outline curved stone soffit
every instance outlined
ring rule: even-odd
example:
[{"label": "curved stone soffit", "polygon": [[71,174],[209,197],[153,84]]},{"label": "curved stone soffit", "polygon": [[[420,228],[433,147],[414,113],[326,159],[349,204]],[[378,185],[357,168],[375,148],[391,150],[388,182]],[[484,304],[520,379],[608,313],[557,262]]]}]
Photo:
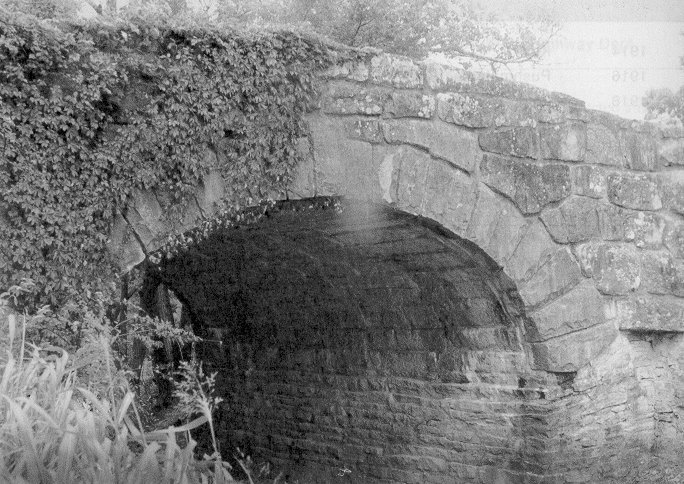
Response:
[{"label": "curved stone soffit", "polygon": [[[501,265],[518,287],[531,323],[526,329],[535,368],[556,372],[573,372],[589,363],[615,339],[619,330],[684,333],[684,133],[585,109],[583,103],[569,96],[458,69],[382,54],[363,62],[335,67],[323,75],[317,108],[308,114],[309,135],[299,141],[304,158],[288,196],[342,195],[351,198],[386,202],[401,210],[432,219],[462,237],[476,243]],[[112,232],[111,248],[126,271],[143,260],[147,252],[154,250],[171,230],[191,228],[199,218],[209,217],[224,194],[224,184],[218,172],[208,175],[185,212],[180,228],[166,224],[157,196],[140,193],[125,218],[119,216]]]}]

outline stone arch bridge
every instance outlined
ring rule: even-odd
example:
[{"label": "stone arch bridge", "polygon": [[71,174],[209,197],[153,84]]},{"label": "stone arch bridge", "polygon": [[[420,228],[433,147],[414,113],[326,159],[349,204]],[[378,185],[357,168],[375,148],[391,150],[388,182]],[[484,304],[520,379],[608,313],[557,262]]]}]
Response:
[{"label": "stone arch bridge", "polygon": [[[174,258],[153,280],[166,283],[187,306],[199,333],[223,345],[204,345],[206,363],[217,372],[225,404],[221,412],[220,430],[231,443],[239,442],[255,456],[292,469],[307,482],[445,482],[682,482],[684,441],[684,219],[684,134],[590,110],[575,98],[488,76],[381,54],[360,63],[341,65],[321,75],[318,107],[307,115],[309,134],[299,142],[305,160],[284,199],[259,223],[214,234],[193,250]],[[111,250],[126,270],[141,262],[178,228],[166,220],[155,193],[141,193],[112,229]],[[210,216],[229,190],[217,172],[209,174],[184,212],[183,230]]]}]

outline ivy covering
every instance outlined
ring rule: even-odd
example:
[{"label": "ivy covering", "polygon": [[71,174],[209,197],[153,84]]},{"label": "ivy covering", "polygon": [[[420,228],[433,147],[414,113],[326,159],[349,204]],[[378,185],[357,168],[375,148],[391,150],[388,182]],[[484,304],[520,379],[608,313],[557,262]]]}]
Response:
[{"label": "ivy covering", "polygon": [[297,160],[296,142],[303,134],[302,117],[313,94],[316,71],[341,58],[325,44],[290,33],[274,32],[256,34],[172,29],[148,24],[50,26],[0,15],[0,289],[27,277],[53,298],[81,292],[95,282],[110,282],[113,271],[104,246],[116,211],[123,212],[135,189],[155,189],[176,201],[188,193],[217,160],[205,156],[207,147],[220,147],[220,167],[235,196],[257,199],[267,192],[286,186]]}]

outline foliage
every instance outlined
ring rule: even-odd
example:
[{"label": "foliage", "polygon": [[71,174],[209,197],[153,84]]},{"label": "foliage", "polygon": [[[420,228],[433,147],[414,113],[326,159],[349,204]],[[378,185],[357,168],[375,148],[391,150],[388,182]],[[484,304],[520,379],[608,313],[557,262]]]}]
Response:
[{"label": "foliage", "polygon": [[79,5],[78,0],[4,0],[4,6],[8,11],[29,13],[41,19],[64,18],[73,17],[77,13]]},{"label": "foliage", "polygon": [[654,119],[664,115],[665,116],[678,119],[680,122],[684,122],[684,85],[675,92],[667,88],[651,90],[647,92],[642,102],[647,109],[646,119]]},{"label": "foliage", "polygon": [[[24,336],[28,322],[25,316],[19,329],[16,314],[11,313],[0,319],[0,326],[9,336],[0,355],[0,477],[3,482],[96,482],[101,483],[188,482],[234,482],[227,465],[216,450],[212,456],[199,459],[193,454],[196,444],[190,431],[211,422],[211,413],[207,412],[186,424],[152,432],[143,431],[133,392],[128,388],[125,378],[117,378],[115,368],[110,366],[106,378],[95,381],[83,377],[85,369],[97,361],[112,362],[108,338],[104,337],[95,343],[100,358],[81,358],[58,348],[30,348]],[[206,391],[184,396],[194,401],[194,407],[210,408]],[[105,384],[106,388],[99,394],[88,389],[94,383]],[[206,390],[206,384],[201,377],[187,375],[185,379],[195,381]]]},{"label": "foliage", "polygon": [[[261,28],[265,25],[284,25],[314,32],[346,45],[358,47],[371,46],[392,53],[424,58],[432,54],[440,54],[467,68],[476,64],[495,70],[503,66],[537,60],[542,50],[557,31],[559,26],[541,17],[516,21],[502,22],[461,0],[375,0],[371,2],[360,0],[341,0],[333,2],[326,0],[245,0],[241,1],[219,0],[212,2],[204,0],[205,17],[222,24]],[[149,8],[152,3],[159,8],[169,7],[170,0],[147,0],[143,3]],[[176,4],[176,15],[187,15],[189,9],[178,9]],[[134,6],[141,4],[133,1]]]},{"label": "foliage", "polygon": [[301,119],[313,89],[315,71],[332,63],[334,56],[324,44],[289,33],[270,32],[255,34],[180,29],[161,24],[120,22],[113,25],[61,25],[57,27],[0,13],[0,164],[0,213],[5,214],[0,227],[0,287],[4,287],[30,276],[39,287],[38,295],[52,294],[52,304],[98,291],[112,295],[112,271],[104,249],[112,220],[117,213],[125,214],[128,201],[135,190],[152,189],[164,194],[166,205],[188,196],[204,174],[218,163],[215,158],[204,156],[207,147],[220,147],[226,158],[219,163],[238,200],[261,199],[267,192],[284,187],[297,160],[296,140],[304,133]]},{"label": "foliage", "polygon": [[[648,120],[654,120],[658,119],[666,124],[677,124],[681,125],[684,121],[684,86],[682,86],[675,92],[668,88],[654,89],[648,91],[642,100],[642,104],[647,110],[645,118]],[[684,68],[684,56],[680,58],[680,67]]]}]

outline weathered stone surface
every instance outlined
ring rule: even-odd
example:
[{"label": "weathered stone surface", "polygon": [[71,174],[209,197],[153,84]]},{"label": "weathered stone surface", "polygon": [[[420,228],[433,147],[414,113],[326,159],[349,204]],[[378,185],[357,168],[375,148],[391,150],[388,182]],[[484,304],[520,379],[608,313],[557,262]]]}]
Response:
[{"label": "weathered stone surface", "polygon": [[684,301],[664,297],[650,296],[636,296],[629,299],[622,299],[616,301],[618,323],[621,330],[660,332],[684,332]]},{"label": "weathered stone surface", "polygon": [[574,197],[565,201],[558,207],[547,209],[542,213],[541,218],[554,240],[560,243],[573,243],[583,241],[600,236],[600,222],[596,207],[598,203],[596,200],[584,197]]},{"label": "weathered stone surface", "polygon": [[409,58],[393,55],[384,54],[373,57],[370,62],[370,72],[369,79],[375,83],[389,84],[398,88],[420,88],[423,84],[423,77],[422,68]]},{"label": "weathered stone surface", "polygon": [[621,133],[620,143],[626,159],[626,164],[628,168],[636,170],[647,171],[654,171],[657,167],[658,157],[657,157],[655,137],[649,133],[633,132],[635,131],[627,130]]},{"label": "weathered stone surface", "polygon": [[585,159],[587,147],[587,135],[586,124],[579,122],[573,122],[560,125],[544,125],[540,126],[541,147],[541,158],[568,161],[581,161]]},{"label": "weathered stone surface", "polygon": [[611,202],[615,204],[623,207],[641,210],[658,210],[663,207],[658,181],[654,177],[647,175],[640,175],[629,173],[616,173],[608,176],[608,197]]},{"label": "weathered stone surface", "polygon": [[196,194],[196,199],[200,209],[205,217],[208,217],[215,213],[225,195],[225,183],[219,171],[217,170],[213,170],[203,177],[202,182]]},{"label": "weathered stone surface", "polygon": [[583,272],[585,276],[593,278],[599,291],[605,294],[616,295],[628,294],[640,287],[641,279],[640,260],[635,248],[631,245],[611,243],[588,243],[576,246],[575,252]]},{"label": "weathered stone surface", "polygon": [[375,143],[379,143],[383,141],[383,135],[380,123],[377,119],[361,118],[348,121],[344,123],[345,132],[348,138]]},{"label": "weathered stone surface", "polygon": [[384,105],[384,111],[395,118],[410,117],[414,117],[428,119],[432,118],[436,107],[436,102],[434,96],[432,95],[414,91],[394,91]]},{"label": "weathered stone surface", "polygon": [[667,225],[664,234],[664,244],[670,251],[674,257],[684,259],[684,224],[678,224],[672,223]]},{"label": "weathered stone surface", "polygon": [[503,101],[484,98],[453,93],[445,94],[440,93],[436,95],[437,103],[437,116],[443,121],[459,125],[471,127],[486,127],[495,125],[496,113],[501,113],[507,108]]},{"label": "weathered stone surface", "polygon": [[380,115],[383,111],[383,107],[392,94],[387,90],[379,88],[368,88],[342,82],[328,85],[322,96],[321,104],[323,112],[329,114],[348,114],[371,115]]},{"label": "weathered stone surface", "polygon": [[405,143],[425,148],[434,156],[442,158],[467,171],[472,171],[481,157],[477,144],[475,134],[446,123],[411,120],[404,120],[400,121],[385,121],[382,126],[385,138],[388,143]]},{"label": "weathered stone surface", "polygon": [[504,267],[505,272],[515,281],[519,283],[529,278],[535,273],[539,266],[547,261],[549,257],[557,251],[559,247],[551,238],[543,224],[536,220],[528,226],[527,230],[510,258],[506,263]]},{"label": "weathered stone surface", "polygon": [[446,163],[438,160],[431,160],[428,169],[425,185],[425,195],[422,205],[422,215],[438,222],[458,235],[463,236],[469,224],[475,203],[477,186],[472,178],[460,171],[454,169]]},{"label": "weathered stone surface", "polygon": [[604,198],[607,194],[607,176],[604,170],[599,167],[588,165],[579,165],[571,167],[572,189],[574,194],[595,198]]},{"label": "weathered stone surface", "polygon": [[[425,193],[425,186],[428,172],[428,168],[432,160],[429,154],[414,148],[401,146],[394,150],[389,151],[385,158],[383,165],[390,159],[396,173],[396,180],[394,183],[396,187],[396,194],[394,197],[400,207],[410,213],[419,214],[422,212]],[[389,183],[384,182],[383,187]]]},{"label": "weathered stone surface", "polygon": [[550,300],[559,294],[564,293],[579,282],[582,277],[580,269],[567,248],[561,248],[549,259],[545,262],[529,280],[520,285],[519,289],[520,295],[527,307],[535,307],[542,303]]},{"label": "weathered stone surface", "polygon": [[570,174],[569,167],[559,164],[545,164],[541,165],[517,160],[490,155],[484,155],[480,168],[482,179],[487,185],[511,198],[524,214],[539,212],[548,203],[561,200],[570,194]]},{"label": "weathered stone surface", "polygon": [[661,163],[666,166],[679,165],[684,165],[684,138],[667,138],[660,141],[658,145],[658,154],[661,160]]},{"label": "weathered stone surface", "polygon": [[480,184],[478,197],[474,212],[467,233],[468,238],[476,243],[496,261],[501,264],[511,256],[525,232],[526,221],[511,203],[493,192],[485,186]]},{"label": "weathered stone surface", "polygon": [[587,127],[587,151],[585,161],[589,163],[604,164],[618,167],[622,167],[626,165],[626,161],[621,151],[618,136],[616,132],[605,126],[600,124],[589,124]]},{"label": "weathered stone surface", "polygon": [[495,153],[520,157],[538,158],[539,150],[539,140],[538,135],[535,129],[530,127],[513,127],[484,132],[480,134],[479,139],[480,146],[483,150]]},{"label": "weathered stone surface", "polygon": [[642,279],[641,288],[647,292],[653,294],[660,294],[664,295],[680,293],[684,290],[684,273],[678,272],[671,254],[667,251],[643,251],[641,254],[641,277]]},{"label": "weathered stone surface", "polygon": [[565,120],[568,113],[568,106],[555,104],[544,104],[540,105],[535,103],[514,101],[500,98],[487,97],[474,94],[441,93],[437,94],[437,116],[444,121],[459,125],[471,127],[529,126],[534,127],[539,122],[557,123]]},{"label": "weathered stone surface", "polygon": [[599,226],[602,239],[608,241],[616,241],[633,240],[633,231],[630,232],[629,225],[627,221],[628,218],[627,211],[621,207],[604,202],[597,202],[596,209],[599,220]]},{"label": "weathered stone surface", "polygon": [[604,351],[617,336],[617,330],[610,321],[584,330],[578,331],[539,343],[532,343],[533,363],[533,368],[554,372],[575,372],[595,359],[597,355]]},{"label": "weathered stone surface", "polygon": [[583,106],[584,102],[565,94],[552,92],[527,84],[509,81],[502,78],[484,73],[469,71],[449,66],[428,62],[426,66],[426,82],[429,88],[438,91],[442,90],[473,93],[479,93],[517,99],[526,99],[540,101],[546,103],[564,103],[577,106]]},{"label": "weathered stone surface", "polygon": [[605,321],[604,298],[589,280],[580,284],[564,295],[539,309],[529,314],[533,324],[528,325],[527,340],[533,342],[539,342],[600,324]]},{"label": "weathered stone surface", "polygon": [[367,80],[369,75],[369,69],[367,64],[361,60],[356,62],[346,62],[342,64],[337,64],[329,68],[321,74],[321,77],[328,79],[348,79],[361,82]]},{"label": "weathered stone surface", "polygon": [[165,235],[167,227],[163,222],[163,213],[160,205],[155,195],[152,191],[138,191],[134,194],[132,203],[126,214],[126,218],[131,227],[141,240],[145,247],[149,247],[151,242],[159,235]]},{"label": "weathered stone surface", "polygon": [[309,117],[308,122],[310,129],[313,149],[316,186],[319,195],[334,194],[344,194],[368,199],[383,196],[378,182],[377,170],[381,163],[385,154],[385,149],[380,146],[356,140],[345,139],[340,133],[344,131],[343,125],[338,121],[316,117]]},{"label": "weathered stone surface", "polygon": [[676,171],[666,172],[661,175],[663,199],[663,206],[684,216],[684,170],[678,170]]},{"label": "weathered stone surface", "polygon": [[638,212],[631,212],[623,211],[623,216],[625,220],[626,230],[625,240],[633,240],[637,247],[647,249],[653,249],[661,247],[663,243],[664,234],[667,226],[667,222],[665,218],[657,213],[637,211]]},{"label": "weathered stone surface", "polygon": [[134,267],[145,260],[146,255],[143,249],[129,225],[122,215],[117,214],[110,230],[107,246],[108,251],[112,254],[121,269],[124,273],[128,272]]}]

